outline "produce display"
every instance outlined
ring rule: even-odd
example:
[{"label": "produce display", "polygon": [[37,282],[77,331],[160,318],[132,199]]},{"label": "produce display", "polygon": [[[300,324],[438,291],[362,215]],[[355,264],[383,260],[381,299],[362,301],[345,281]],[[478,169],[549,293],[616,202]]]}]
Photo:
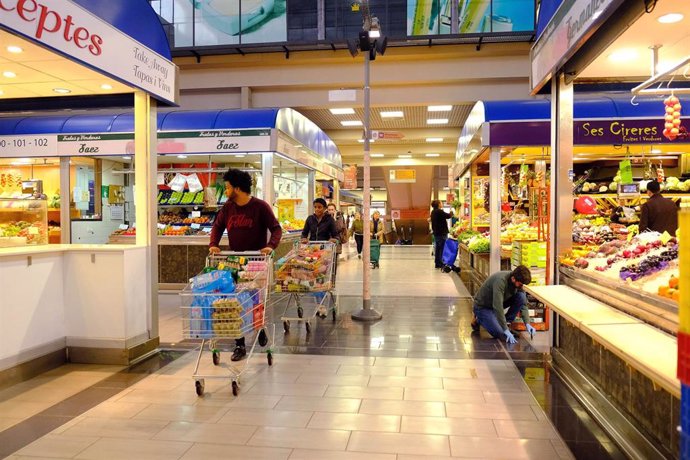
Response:
[{"label": "produce display", "polygon": [[488,238],[482,235],[476,235],[469,240],[468,245],[468,249],[473,253],[488,253],[490,250],[490,242]]},{"label": "produce display", "polygon": [[602,217],[589,218],[579,217],[573,223],[573,242],[585,245],[599,245],[609,241],[618,240],[627,240],[630,234],[637,234],[638,225],[633,225],[627,226],[623,224],[613,223],[606,218]]},{"label": "produce display", "polygon": [[158,220],[158,224],[169,225],[189,225],[193,224],[206,225],[210,225],[212,221],[211,217],[207,216],[194,217],[190,217],[187,213],[177,213],[168,211],[166,212],[159,213]]},{"label": "produce display", "polygon": [[15,246],[37,244],[47,244],[47,230],[41,222],[13,221],[0,223],[0,247],[7,246]]},{"label": "produce display", "polygon": [[501,245],[508,245],[515,241],[536,241],[538,238],[538,231],[537,227],[533,226],[526,222],[516,224],[512,223],[505,226],[501,232]]},{"label": "produce display", "polygon": [[276,292],[309,292],[326,291],[331,288],[331,277],[334,252],[334,246],[320,244],[300,244],[292,250],[285,256],[276,262],[275,274]]},{"label": "produce display", "polygon": [[280,222],[282,229],[289,232],[296,231],[300,231],[304,228],[305,220],[301,219],[286,219]]},{"label": "produce display", "polygon": [[180,192],[169,190],[160,190],[158,192],[157,201],[159,205],[203,205],[204,201],[204,191],[196,192]]}]

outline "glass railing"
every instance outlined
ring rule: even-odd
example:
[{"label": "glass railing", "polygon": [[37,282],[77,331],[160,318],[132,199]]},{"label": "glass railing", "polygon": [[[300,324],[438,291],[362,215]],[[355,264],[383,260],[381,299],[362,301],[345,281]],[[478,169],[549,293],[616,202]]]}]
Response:
[{"label": "glass railing", "polygon": [[[151,5],[161,18],[174,50],[194,48],[275,45],[340,43],[356,38],[362,27],[363,18],[360,3],[356,0],[150,0]],[[535,12],[536,0],[458,0],[457,7],[454,0],[369,0],[370,13],[379,19],[381,30],[391,41],[407,41],[423,38],[461,39],[482,37],[487,41],[531,40],[535,27]]]}]

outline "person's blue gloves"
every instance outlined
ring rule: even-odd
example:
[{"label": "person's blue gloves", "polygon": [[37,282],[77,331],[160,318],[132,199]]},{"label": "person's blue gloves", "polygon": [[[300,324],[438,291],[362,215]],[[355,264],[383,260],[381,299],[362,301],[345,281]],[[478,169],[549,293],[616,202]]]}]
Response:
[{"label": "person's blue gloves", "polygon": [[530,335],[532,337],[533,337],[535,332],[536,332],[535,328],[530,324],[526,324],[526,329]]},{"label": "person's blue gloves", "polygon": [[506,343],[509,344],[514,344],[518,342],[511,332],[510,329],[507,328],[507,329],[503,331],[505,336],[506,336]]}]

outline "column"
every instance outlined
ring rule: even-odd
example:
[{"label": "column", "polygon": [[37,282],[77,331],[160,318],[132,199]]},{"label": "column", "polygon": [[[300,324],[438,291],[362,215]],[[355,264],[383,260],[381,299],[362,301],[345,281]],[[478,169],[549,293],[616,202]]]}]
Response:
[{"label": "column", "polygon": [[494,273],[501,270],[501,246],[500,242],[501,224],[501,191],[500,187],[501,167],[501,150],[497,147],[491,148],[489,164],[490,188],[490,273]]},{"label": "column", "polygon": [[60,213],[61,243],[63,244],[67,244],[71,243],[71,227],[70,204],[71,189],[70,178],[70,157],[60,157]]},{"label": "column", "polygon": [[252,103],[251,99],[252,91],[250,87],[242,86],[241,89],[241,109],[248,109],[252,107]]}]

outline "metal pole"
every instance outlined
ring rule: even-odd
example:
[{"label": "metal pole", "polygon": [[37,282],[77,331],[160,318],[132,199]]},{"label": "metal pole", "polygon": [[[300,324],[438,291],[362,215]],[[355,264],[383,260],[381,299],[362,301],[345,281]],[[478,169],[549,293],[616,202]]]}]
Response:
[{"label": "metal pole", "polygon": [[365,51],[364,72],[364,162],[363,171],[364,175],[363,182],[363,228],[364,238],[362,263],[363,267],[363,308],[357,312],[352,314],[352,319],[364,321],[375,321],[382,319],[382,314],[371,308],[371,295],[370,284],[371,276],[370,253],[370,226],[371,222],[370,211],[370,203],[371,199],[370,190],[370,51]]}]

